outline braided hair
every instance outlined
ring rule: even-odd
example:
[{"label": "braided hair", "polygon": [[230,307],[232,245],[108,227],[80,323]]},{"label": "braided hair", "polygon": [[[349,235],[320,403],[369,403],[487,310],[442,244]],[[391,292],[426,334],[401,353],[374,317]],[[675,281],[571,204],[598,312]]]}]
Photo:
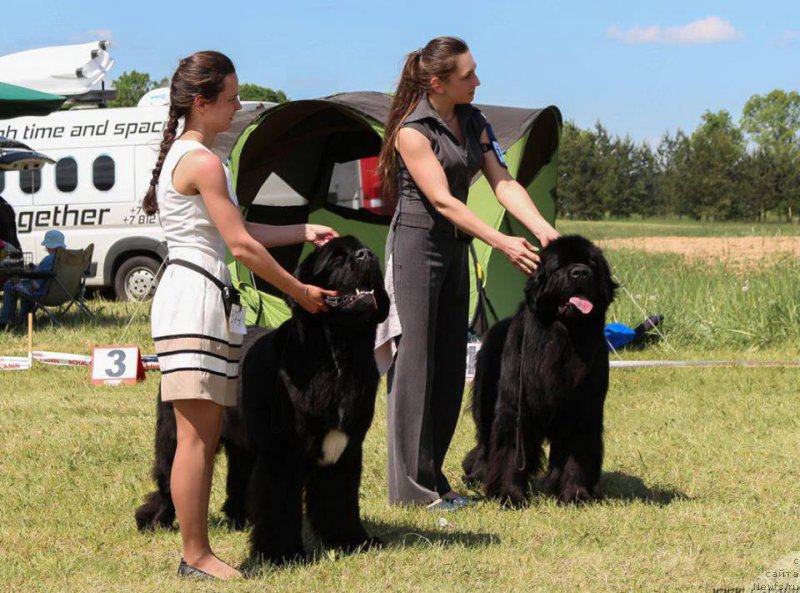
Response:
[{"label": "braided hair", "polygon": [[223,54],[215,51],[199,51],[181,60],[171,80],[170,87],[170,100],[168,120],[165,126],[157,160],[152,172],[151,181],[142,203],[145,214],[152,215],[159,211],[156,192],[165,158],[176,138],[179,120],[188,116],[195,97],[200,96],[209,101],[213,101],[224,88],[225,77],[236,72],[231,60]]}]

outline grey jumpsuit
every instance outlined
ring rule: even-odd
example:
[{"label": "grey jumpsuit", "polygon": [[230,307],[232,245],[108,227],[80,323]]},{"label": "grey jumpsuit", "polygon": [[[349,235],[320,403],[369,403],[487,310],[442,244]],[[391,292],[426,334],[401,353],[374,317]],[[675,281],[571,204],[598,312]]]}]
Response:
[{"label": "grey jumpsuit", "polygon": [[[458,420],[464,389],[469,297],[468,246],[471,239],[440,214],[418,188],[398,153],[398,203],[387,242],[387,262],[392,254],[395,301],[402,331],[394,364],[388,375],[388,481],[390,502],[394,504],[431,502],[452,489],[442,471],[442,466]],[[465,140],[463,146],[430,104],[424,95],[415,109],[401,125],[417,130],[429,139],[434,153],[444,169],[451,194],[466,204],[471,179],[480,169],[482,157],[480,136],[485,126],[485,119],[478,109],[468,104],[456,105],[456,113]]]}]

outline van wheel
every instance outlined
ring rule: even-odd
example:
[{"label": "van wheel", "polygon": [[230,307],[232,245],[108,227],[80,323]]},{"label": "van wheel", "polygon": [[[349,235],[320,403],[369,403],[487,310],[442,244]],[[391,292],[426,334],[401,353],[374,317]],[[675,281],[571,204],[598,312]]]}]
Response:
[{"label": "van wheel", "polygon": [[140,301],[153,297],[157,284],[156,275],[160,267],[160,262],[153,258],[145,256],[134,256],[124,261],[117,270],[114,284],[117,301]]}]

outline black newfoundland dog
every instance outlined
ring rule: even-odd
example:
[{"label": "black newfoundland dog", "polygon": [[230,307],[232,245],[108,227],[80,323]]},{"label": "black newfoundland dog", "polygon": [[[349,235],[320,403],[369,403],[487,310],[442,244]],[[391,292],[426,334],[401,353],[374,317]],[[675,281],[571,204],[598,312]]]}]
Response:
[{"label": "black newfoundland dog", "polygon": [[477,429],[477,445],[463,460],[466,481],[475,483],[482,482],[487,496],[514,506],[526,504],[529,479],[543,469],[545,459],[543,445],[546,439],[550,445],[549,466],[544,485],[564,503],[590,501],[599,497],[596,488],[600,476],[603,454],[603,407],[608,385],[608,353],[604,333],[605,315],[617,288],[601,250],[580,235],[560,237],[541,251],[541,264],[525,286],[524,302],[514,317],[500,321],[490,329],[478,354],[473,390],[472,413]]},{"label": "black newfoundland dog", "polygon": [[[389,303],[377,257],[356,238],[349,236],[333,239],[309,255],[298,268],[297,277],[303,282],[338,291],[338,296],[329,299],[329,312],[312,315],[293,303],[291,318],[273,331],[251,327],[243,345],[238,406],[226,410],[221,443],[228,457],[227,498],[222,509],[236,527],[242,528],[248,518],[252,523],[251,551],[254,558],[280,563],[305,557],[301,534],[304,501],[309,521],[325,545],[351,551],[378,541],[368,536],[360,520],[359,489],[362,466],[362,444],[372,421],[379,377],[373,353],[376,327],[388,315]],[[159,401],[153,474],[158,487],[135,512],[138,529],[142,530],[159,525],[170,526],[175,518],[168,484],[175,450],[175,422],[171,404]]]}]

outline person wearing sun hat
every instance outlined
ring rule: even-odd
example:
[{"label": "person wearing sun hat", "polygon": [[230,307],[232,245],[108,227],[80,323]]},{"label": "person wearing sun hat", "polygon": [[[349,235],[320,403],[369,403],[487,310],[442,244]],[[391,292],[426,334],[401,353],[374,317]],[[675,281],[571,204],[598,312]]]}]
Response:
[{"label": "person wearing sun hat", "polygon": [[[27,299],[19,299],[20,294],[31,295],[38,299],[44,296],[48,288],[49,280],[33,280],[23,279],[18,281],[8,280],[3,284],[3,304],[0,313],[0,329],[5,329],[11,326],[16,325],[26,318],[32,307],[32,303]],[[41,244],[49,252],[35,268],[35,272],[52,272],[55,264],[55,255],[58,248],[66,248],[65,235],[59,230],[52,229],[47,231]],[[19,313],[17,315],[17,301],[21,301]]]}]

